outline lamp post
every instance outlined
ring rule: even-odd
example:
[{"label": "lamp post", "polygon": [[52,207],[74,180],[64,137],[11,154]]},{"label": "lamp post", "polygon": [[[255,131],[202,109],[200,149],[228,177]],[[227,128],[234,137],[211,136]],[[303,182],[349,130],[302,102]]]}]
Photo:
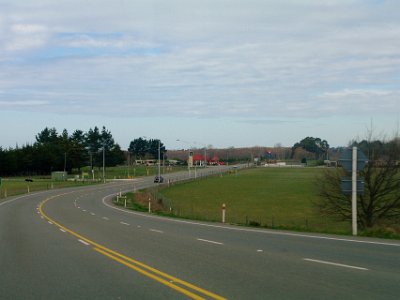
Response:
[{"label": "lamp post", "polygon": [[104,183],[106,182],[105,177],[105,146],[103,143],[103,171],[102,169],[103,173],[103,183]]},{"label": "lamp post", "polygon": [[159,173],[161,173],[160,169],[161,171],[160,165],[161,167],[160,154],[160,138],[158,141],[158,177],[159,181],[158,179],[158,184],[160,184],[161,178],[161,174]]}]

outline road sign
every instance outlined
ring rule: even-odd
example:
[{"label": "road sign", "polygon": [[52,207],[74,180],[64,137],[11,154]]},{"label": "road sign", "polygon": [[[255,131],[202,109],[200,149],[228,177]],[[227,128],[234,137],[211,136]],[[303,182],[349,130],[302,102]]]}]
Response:
[{"label": "road sign", "polygon": [[[349,148],[342,153],[339,159],[339,162],[344,169],[348,172],[352,172],[352,150],[353,149]],[[365,166],[368,161],[367,157],[364,154],[361,150],[357,149],[357,172],[362,170]]]},{"label": "road sign", "polygon": [[[346,194],[351,195],[352,191],[352,179],[342,179],[341,182],[341,189],[344,194]],[[357,194],[363,194],[364,192],[364,181],[362,180],[357,180]]]}]

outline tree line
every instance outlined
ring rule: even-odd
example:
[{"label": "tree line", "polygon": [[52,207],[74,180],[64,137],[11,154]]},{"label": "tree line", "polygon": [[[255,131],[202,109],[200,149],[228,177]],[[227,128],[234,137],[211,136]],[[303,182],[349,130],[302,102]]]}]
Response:
[{"label": "tree line", "polygon": [[105,162],[106,166],[114,166],[124,162],[124,154],[120,147],[114,140],[110,131],[103,126],[101,130],[96,126],[85,132],[81,130],[76,130],[71,134],[65,129],[59,134],[55,128],[47,127],[35,136],[35,143],[23,145],[25,146],[6,149],[0,148],[0,176],[6,176],[29,175],[42,175],[49,174],[53,171],[65,171],[70,172],[74,169],[79,169],[85,166],[100,167],[103,163],[103,151],[106,158]]}]

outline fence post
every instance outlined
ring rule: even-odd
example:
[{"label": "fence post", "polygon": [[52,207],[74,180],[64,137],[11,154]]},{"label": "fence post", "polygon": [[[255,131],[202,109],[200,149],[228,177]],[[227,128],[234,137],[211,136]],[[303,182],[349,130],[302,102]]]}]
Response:
[{"label": "fence post", "polygon": [[224,202],[222,205],[222,223],[225,223],[226,211],[226,206]]}]

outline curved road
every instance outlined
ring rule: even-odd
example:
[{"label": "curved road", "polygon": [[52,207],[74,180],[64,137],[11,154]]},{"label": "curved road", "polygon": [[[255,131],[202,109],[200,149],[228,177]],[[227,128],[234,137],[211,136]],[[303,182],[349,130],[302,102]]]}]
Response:
[{"label": "curved road", "polygon": [[[111,183],[83,188],[48,191],[13,198],[0,204],[0,299],[238,299],[398,299],[400,292],[400,242],[394,241],[283,232],[165,218],[124,210],[110,204],[110,199],[118,192],[152,185],[152,178],[145,178],[131,182]],[[172,173],[168,178],[180,176]]]}]

